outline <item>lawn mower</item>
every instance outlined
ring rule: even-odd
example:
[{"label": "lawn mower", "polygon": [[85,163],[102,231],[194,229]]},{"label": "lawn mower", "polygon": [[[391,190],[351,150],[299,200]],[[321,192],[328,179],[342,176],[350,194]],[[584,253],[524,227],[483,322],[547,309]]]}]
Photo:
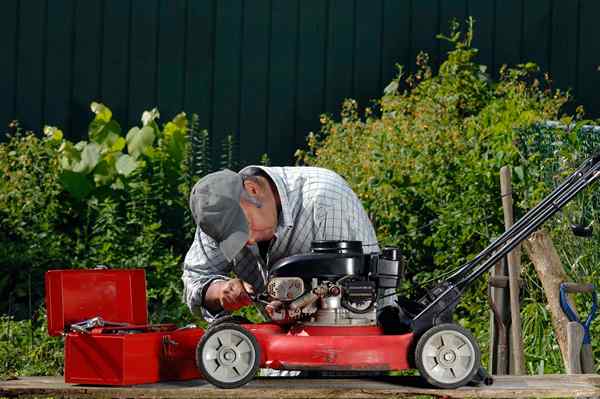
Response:
[{"label": "lawn mower", "polygon": [[423,378],[435,387],[456,388],[486,376],[480,362],[480,350],[470,331],[453,322],[453,312],[465,289],[518,245],[581,191],[600,177],[600,154],[588,159],[545,198],[480,253],[420,298],[414,301],[398,300],[398,311],[406,327],[405,331],[389,333],[377,323],[377,303],[386,291],[397,287],[402,275],[402,258],[397,248],[385,248],[378,254],[364,254],[360,241],[318,241],[313,243],[311,253],[291,256],[280,260],[269,269],[265,293],[255,300],[268,302],[274,309],[270,322],[255,324],[244,322],[221,321],[213,324],[205,331],[196,348],[196,362],[199,370],[210,383],[222,388],[237,388],[250,381],[261,367],[282,370],[377,372],[417,368]]}]

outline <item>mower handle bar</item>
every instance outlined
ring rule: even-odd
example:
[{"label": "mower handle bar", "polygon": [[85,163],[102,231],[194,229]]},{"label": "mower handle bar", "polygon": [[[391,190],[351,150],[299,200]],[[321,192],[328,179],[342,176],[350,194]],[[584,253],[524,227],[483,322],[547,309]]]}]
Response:
[{"label": "mower handle bar", "polygon": [[[519,230],[536,219],[539,214],[544,211],[547,206],[561,196],[566,187],[571,184],[578,181],[583,175],[584,171],[591,169],[600,162],[600,153],[585,160],[579,168],[568,177],[547,196],[539,203],[502,234],[473,259],[463,266],[447,278],[452,281],[460,277],[463,273],[482,261],[486,257],[503,245],[506,240],[517,230]],[[585,187],[585,186],[576,191],[578,192]],[[544,218],[544,221],[551,216]]]},{"label": "mower handle bar", "polygon": [[[449,308],[459,299],[460,295],[455,294],[457,290],[460,292],[473,281],[479,277],[539,228],[542,224],[556,213],[577,194],[600,177],[600,153],[585,160],[579,168],[565,180],[537,205],[529,211],[516,223],[508,229],[473,259],[450,276],[447,280],[450,284],[445,290],[428,304],[413,320],[425,319],[431,316],[431,312],[440,313]],[[451,302],[445,302],[446,297],[451,298]]]}]

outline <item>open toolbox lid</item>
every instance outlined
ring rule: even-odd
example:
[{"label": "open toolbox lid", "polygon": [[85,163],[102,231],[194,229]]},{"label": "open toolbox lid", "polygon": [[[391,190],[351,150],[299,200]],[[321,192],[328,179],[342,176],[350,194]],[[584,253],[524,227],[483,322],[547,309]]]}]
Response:
[{"label": "open toolbox lid", "polygon": [[72,269],[70,270],[56,270],[48,271],[45,276],[46,302],[49,335],[58,336],[71,325],[98,316],[107,321],[137,325],[144,325],[148,323],[145,273],[143,269]]}]

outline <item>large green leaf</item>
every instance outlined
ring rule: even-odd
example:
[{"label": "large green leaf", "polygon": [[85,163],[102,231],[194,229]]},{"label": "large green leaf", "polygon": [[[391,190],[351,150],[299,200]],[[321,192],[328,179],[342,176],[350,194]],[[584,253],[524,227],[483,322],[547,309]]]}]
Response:
[{"label": "large green leaf", "polygon": [[77,173],[88,174],[96,167],[100,159],[100,146],[95,143],[80,142],[73,146],[70,142],[65,142],[58,151],[62,151],[61,165],[63,169]]},{"label": "large green leaf", "polygon": [[121,130],[120,126],[117,121],[111,120],[107,122],[97,118],[91,122],[88,130],[90,139],[92,141],[109,148],[113,146],[118,140],[121,136]]},{"label": "large green leaf", "polygon": [[97,119],[106,123],[107,123],[111,120],[112,116],[112,111],[102,103],[92,102],[91,106],[91,110],[95,115],[96,113],[96,119]]},{"label": "large green leaf", "polygon": [[112,183],[116,174],[115,171],[115,164],[114,157],[110,156],[111,157],[104,157],[98,164],[94,170],[94,181],[98,186],[105,185]]},{"label": "large green leaf", "polygon": [[90,173],[94,169],[98,163],[100,159],[100,147],[95,143],[87,143],[83,149],[81,153],[81,160],[72,171],[86,174]]},{"label": "large green leaf", "polygon": [[143,112],[141,119],[143,126],[147,126],[153,122],[157,119],[160,118],[160,114],[157,108],[153,108],[152,110]]},{"label": "large green leaf", "polygon": [[75,197],[79,199],[85,198],[91,191],[93,187],[86,175],[79,173],[77,173],[67,170],[60,172],[59,179],[66,191],[70,193]]},{"label": "large green leaf", "polygon": [[128,133],[126,138],[128,151],[131,156],[136,159],[142,154],[146,153],[148,149],[151,149],[155,136],[154,132],[152,128],[148,126],[144,126],[141,130],[137,127],[132,128]]},{"label": "large green leaf", "polygon": [[122,154],[117,160],[115,165],[118,173],[125,176],[128,176],[137,168],[138,164],[135,159],[131,156],[127,154]]},{"label": "large green leaf", "polygon": [[171,121],[166,124],[164,128],[164,135],[169,153],[171,157],[175,162],[179,162],[183,159],[185,151],[185,145],[187,140],[186,136],[187,128],[187,118],[185,113],[180,113]]}]

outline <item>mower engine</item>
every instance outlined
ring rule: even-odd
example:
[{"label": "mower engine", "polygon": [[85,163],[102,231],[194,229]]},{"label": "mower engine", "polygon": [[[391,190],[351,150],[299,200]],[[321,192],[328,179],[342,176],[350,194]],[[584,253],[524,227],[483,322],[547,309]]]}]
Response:
[{"label": "mower engine", "polygon": [[300,322],[305,325],[336,326],[370,326],[376,324],[376,305],[379,297],[385,289],[393,289],[397,287],[402,271],[402,262],[397,248],[385,248],[381,254],[363,254],[361,241],[314,241],[311,246],[311,253],[292,256],[281,260],[272,267],[266,290],[268,304],[267,309],[273,322],[280,324]]}]

